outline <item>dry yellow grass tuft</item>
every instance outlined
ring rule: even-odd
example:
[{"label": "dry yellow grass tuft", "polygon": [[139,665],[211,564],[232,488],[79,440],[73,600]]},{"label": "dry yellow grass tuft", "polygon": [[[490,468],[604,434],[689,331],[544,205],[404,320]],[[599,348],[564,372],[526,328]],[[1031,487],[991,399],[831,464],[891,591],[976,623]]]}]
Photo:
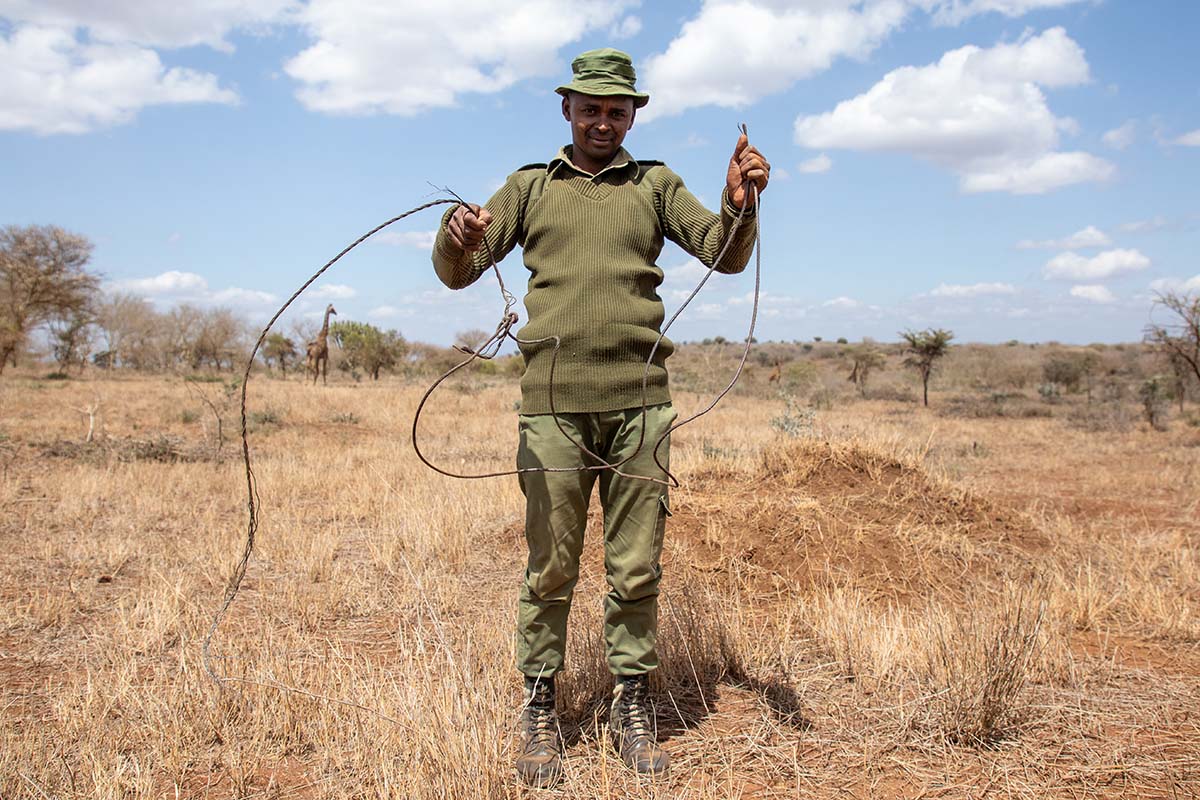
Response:
[{"label": "dry yellow grass tuft", "polygon": [[[600,636],[602,558],[591,536],[576,602],[562,700],[568,776],[558,796],[575,798],[1008,797],[1193,797],[1200,794],[1200,529],[1197,517],[1200,453],[1194,439],[1136,429],[1097,435],[1048,419],[948,419],[905,404],[870,401],[826,410],[799,431],[770,424],[786,411],[780,401],[740,393],[675,440],[672,459],[685,483],[674,495],[665,560],[657,724],[675,758],[670,782],[639,784],[612,755],[602,736],[609,685]],[[245,586],[213,645],[218,665],[233,681],[220,690],[202,673],[199,646],[243,543],[244,485],[233,445],[217,450],[211,411],[192,387],[168,379],[126,378],[45,383],[7,375],[0,389],[0,543],[0,798],[314,797],[509,798],[532,796],[514,782],[510,736],[519,709],[511,631],[523,558],[517,481],[453,482],[420,466],[408,445],[409,418],[422,387],[399,382],[314,388],[260,378],[251,388],[263,526]],[[426,448],[450,468],[508,469],[515,449],[514,385],[498,380],[440,392],[422,429]],[[97,420],[74,412],[102,398]],[[686,410],[699,399],[682,392],[676,403]]]}]

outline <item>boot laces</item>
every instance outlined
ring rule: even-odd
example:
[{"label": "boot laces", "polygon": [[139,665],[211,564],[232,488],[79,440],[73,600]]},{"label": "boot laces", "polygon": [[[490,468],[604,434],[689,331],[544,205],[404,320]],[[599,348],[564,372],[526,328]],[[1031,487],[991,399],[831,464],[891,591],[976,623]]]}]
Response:
[{"label": "boot laces", "polygon": [[530,744],[537,744],[555,741],[555,726],[554,711],[552,707],[532,703],[527,706],[527,721],[526,730]]},{"label": "boot laces", "polygon": [[647,684],[640,681],[623,682],[619,687],[618,708],[628,730],[635,738],[651,737],[651,728],[649,712],[646,707],[647,693]]}]

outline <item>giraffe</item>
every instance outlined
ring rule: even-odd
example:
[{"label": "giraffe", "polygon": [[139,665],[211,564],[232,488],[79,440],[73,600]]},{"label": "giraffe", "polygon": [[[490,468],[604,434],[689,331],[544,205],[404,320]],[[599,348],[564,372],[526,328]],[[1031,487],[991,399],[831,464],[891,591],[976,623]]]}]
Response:
[{"label": "giraffe", "polygon": [[325,310],[323,324],[316,338],[306,344],[307,367],[312,376],[314,386],[319,374],[322,379],[323,385],[327,385],[327,369],[329,352],[327,340],[329,329],[329,317],[338,313],[330,303]]}]

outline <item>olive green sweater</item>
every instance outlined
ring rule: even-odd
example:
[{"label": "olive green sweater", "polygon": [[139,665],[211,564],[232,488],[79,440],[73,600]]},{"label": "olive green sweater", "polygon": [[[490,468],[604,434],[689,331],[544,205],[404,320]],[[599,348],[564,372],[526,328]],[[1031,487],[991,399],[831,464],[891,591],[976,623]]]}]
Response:
[{"label": "olive green sweater", "polygon": [[[528,320],[518,334],[527,367],[521,382],[523,415],[551,412],[549,388],[553,341],[537,344],[529,341],[557,335],[562,341],[554,371],[554,405],[557,412],[601,412],[641,406],[644,369],[664,318],[664,306],[656,290],[665,276],[655,263],[667,238],[710,267],[715,260],[738,213],[725,194],[719,216],[705,209],[685,187],[681,177],[659,162],[635,162],[623,148],[596,176],[573,165],[569,145],[548,165],[531,165],[512,174],[485,206],[493,218],[485,237],[498,262],[519,244],[530,274],[525,302]],[[491,267],[486,247],[470,255],[452,243],[444,227],[453,209],[444,216],[432,254],[436,275],[452,290],[469,286]],[[752,253],[756,224],[749,209],[717,271],[741,273]],[[656,352],[647,380],[646,403],[655,404],[670,401],[665,360],[675,348],[665,338]]]}]

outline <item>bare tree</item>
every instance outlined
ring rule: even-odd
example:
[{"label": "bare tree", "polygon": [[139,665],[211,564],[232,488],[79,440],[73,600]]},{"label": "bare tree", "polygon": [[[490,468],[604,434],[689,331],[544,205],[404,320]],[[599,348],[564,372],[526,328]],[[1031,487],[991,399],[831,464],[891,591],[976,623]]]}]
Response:
[{"label": "bare tree", "polygon": [[33,330],[55,318],[67,318],[86,307],[98,288],[99,278],[85,269],[92,253],[92,244],[84,237],[55,226],[11,226],[0,227],[0,374],[8,363],[15,365],[17,353]]},{"label": "bare tree", "polygon": [[1189,374],[1200,382],[1200,294],[1192,296],[1186,293],[1166,292],[1157,296],[1153,307],[1164,309],[1172,315],[1168,322],[1160,324],[1154,322],[1145,329],[1145,340],[1153,345],[1169,362],[1175,374],[1180,396],[1180,405],[1182,410],[1184,388]]},{"label": "bare tree", "polygon": [[214,308],[201,314],[195,337],[191,343],[190,353],[192,368],[198,368],[206,363],[218,370],[224,369],[227,364],[231,370],[244,349],[247,330],[246,323],[231,310],[226,308]]},{"label": "bare tree", "polygon": [[159,334],[159,345],[164,366],[170,370],[183,365],[196,365],[196,358],[193,351],[203,324],[204,310],[189,304],[181,304],[165,314]]},{"label": "bare tree", "polygon": [[464,348],[473,350],[481,345],[490,338],[491,334],[481,329],[469,329],[467,330],[458,332],[455,337],[455,346],[459,348]]},{"label": "bare tree", "polygon": [[85,307],[74,311],[67,316],[52,320],[49,325],[51,334],[51,344],[54,357],[62,372],[75,365],[82,373],[94,340],[94,329],[92,312]]},{"label": "bare tree", "polygon": [[917,370],[922,379],[924,405],[928,407],[928,384],[936,362],[947,354],[953,335],[951,331],[930,328],[923,331],[906,331],[899,334],[905,342],[905,351],[908,355],[903,364]]},{"label": "bare tree", "polygon": [[148,301],[136,295],[124,293],[117,293],[105,296],[95,305],[95,323],[105,347],[105,366],[125,365],[132,351],[144,344],[146,338],[151,335],[158,315]]}]

